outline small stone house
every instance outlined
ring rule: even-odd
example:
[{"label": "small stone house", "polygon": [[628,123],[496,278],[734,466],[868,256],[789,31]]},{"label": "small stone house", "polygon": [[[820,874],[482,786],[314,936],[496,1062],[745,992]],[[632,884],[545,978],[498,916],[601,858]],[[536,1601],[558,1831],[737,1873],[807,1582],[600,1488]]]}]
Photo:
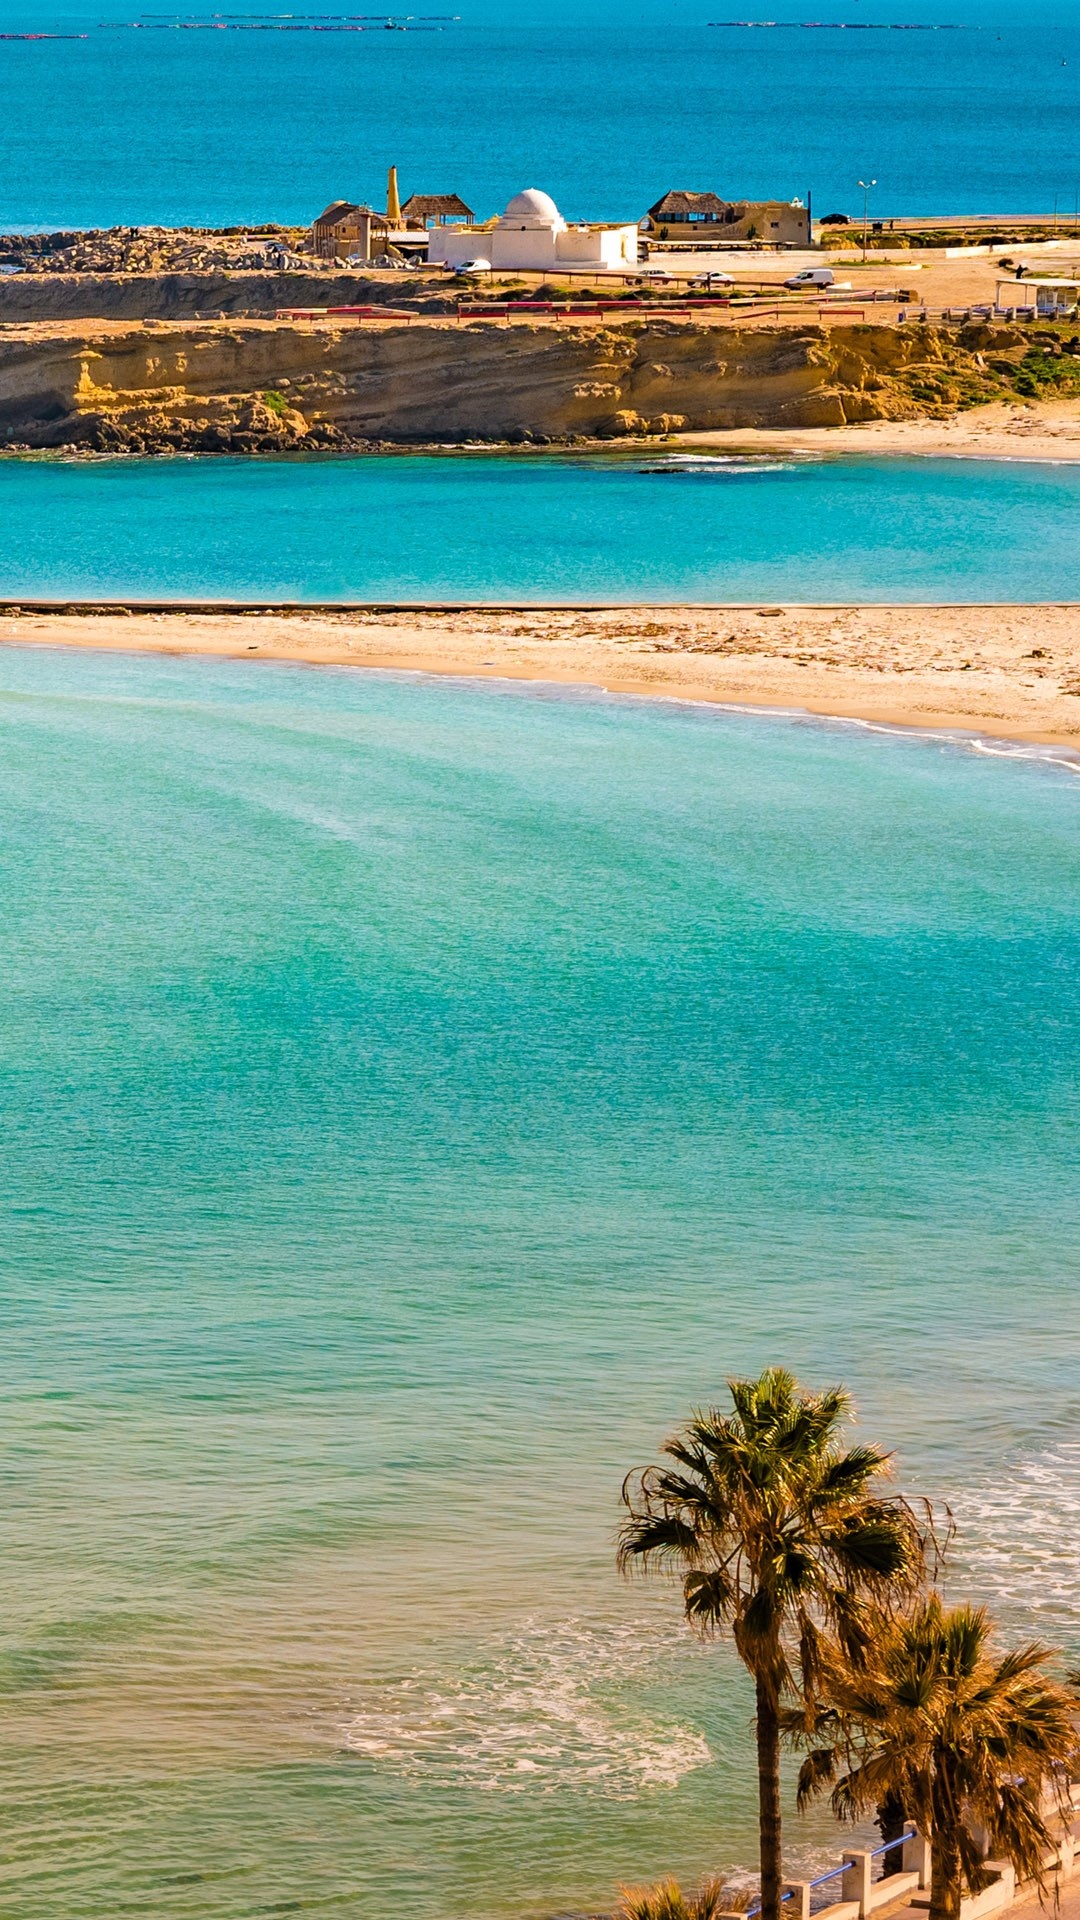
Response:
[{"label": "small stone house", "polygon": [[653,241],[707,246],[759,241],[767,244],[808,247],[811,243],[810,210],[799,201],[727,202],[714,193],[670,189],[649,211],[644,224],[646,235]]},{"label": "small stone house", "polygon": [[312,223],[312,243],[315,254],[327,259],[344,258],[355,253],[365,260],[385,250],[388,228],[386,216],[376,212],[367,206],[340,200],[330,204]]}]

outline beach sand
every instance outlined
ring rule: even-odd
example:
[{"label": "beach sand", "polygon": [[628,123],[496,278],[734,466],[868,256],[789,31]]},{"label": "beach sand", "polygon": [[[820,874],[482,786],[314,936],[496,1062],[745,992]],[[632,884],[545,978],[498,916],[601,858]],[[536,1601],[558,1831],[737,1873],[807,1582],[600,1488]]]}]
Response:
[{"label": "beach sand", "polygon": [[766,429],[687,434],[676,437],[687,446],[734,451],[878,456],[943,457],[1070,462],[1080,460],[1080,401],[1075,398],[1057,401],[1002,401],[964,411],[945,419],[877,420],[818,430]]},{"label": "beach sand", "polygon": [[[0,612],[0,643],[213,655],[592,685],[632,694],[783,708],[911,727],[954,728],[1080,750],[1080,607],[1080,603],[1049,605],[630,607],[626,608],[264,612],[242,613]],[[689,446],[761,451],[1080,460],[1080,400],[982,407],[946,420],[878,421],[821,431],[764,430],[679,436]]]},{"label": "beach sand", "polygon": [[0,613],[0,643],[205,655],[591,685],[644,696],[786,708],[894,725],[956,729],[1080,749],[1080,603],[1026,606],[647,607],[587,610],[336,611],[228,613]]}]

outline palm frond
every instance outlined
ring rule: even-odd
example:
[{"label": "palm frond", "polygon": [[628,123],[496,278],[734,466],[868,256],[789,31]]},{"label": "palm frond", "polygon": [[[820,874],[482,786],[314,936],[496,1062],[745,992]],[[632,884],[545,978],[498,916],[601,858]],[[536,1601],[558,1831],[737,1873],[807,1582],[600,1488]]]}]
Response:
[{"label": "palm frond", "polygon": [[684,1604],[687,1618],[702,1631],[711,1631],[730,1620],[735,1602],[735,1588],[724,1568],[714,1567],[706,1570],[693,1570],[684,1578]]},{"label": "palm frond", "polygon": [[699,1542],[694,1529],[676,1513],[662,1512],[634,1514],[621,1529],[617,1546],[617,1565],[622,1572],[630,1572],[639,1564],[643,1571],[659,1562],[685,1562],[695,1554]]},{"label": "palm frond", "polygon": [[803,1761],[798,1774],[796,1800],[797,1809],[801,1813],[805,1812],[811,1804],[832,1787],[836,1778],[839,1756],[837,1747],[825,1747],[810,1751]]},{"label": "palm frond", "polygon": [[828,1460],[822,1475],[814,1505],[830,1506],[838,1497],[847,1498],[860,1492],[871,1482],[887,1472],[891,1456],[873,1445],[860,1445]]}]

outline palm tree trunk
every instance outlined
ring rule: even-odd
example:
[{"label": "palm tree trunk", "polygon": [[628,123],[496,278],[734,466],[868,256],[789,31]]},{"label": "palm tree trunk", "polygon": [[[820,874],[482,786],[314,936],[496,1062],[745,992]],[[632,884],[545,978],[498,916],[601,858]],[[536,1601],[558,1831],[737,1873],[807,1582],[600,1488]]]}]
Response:
[{"label": "palm tree trunk", "polygon": [[781,1906],[782,1839],[780,1789],[780,1741],[778,1705],[766,1680],[758,1676],[756,1683],[756,1730],[759,1794],[759,1847],[761,1886],[761,1920],[780,1920]]},{"label": "palm tree trunk", "polygon": [[931,1876],[929,1920],[958,1920],[961,1900],[962,1872],[959,1842],[955,1824],[955,1800],[942,1758],[938,1752],[931,1791]]},{"label": "palm tree trunk", "polygon": [[[877,1806],[876,1821],[884,1844],[899,1840],[906,1832],[906,1812],[902,1798],[894,1789],[888,1789]],[[889,1852],[883,1855],[882,1878],[901,1873],[903,1869],[902,1849],[894,1845]]]},{"label": "palm tree trunk", "polygon": [[961,1865],[959,1849],[935,1829],[931,1839],[931,1876],[929,1920],[958,1920],[961,1900]]}]

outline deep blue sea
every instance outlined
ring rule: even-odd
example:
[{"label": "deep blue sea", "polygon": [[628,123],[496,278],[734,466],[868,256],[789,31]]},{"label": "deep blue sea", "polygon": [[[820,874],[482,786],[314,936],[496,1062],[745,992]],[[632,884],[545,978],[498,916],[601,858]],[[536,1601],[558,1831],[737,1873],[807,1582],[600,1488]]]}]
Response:
[{"label": "deep blue sea", "polygon": [[[1080,186],[1080,11],[1073,0],[801,0],[771,0],[767,8],[723,0],[460,0],[460,15],[436,31],[343,33],[174,30],[103,23],[215,18],[227,30],[255,11],[248,0],[229,10],[142,11],[136,0],[54,10],[42,0],[1,0],[2,30],[86,32],[86,40],[0,41],[0,227],[309,219],[334,196],[384,202],[387,165],[398,163],[404,191],[457,191],[485,218],[526,184],[548,189],[571,217],[639,217],[668,187],[712,188],[732,197],[812,195],[817,213],[860,208],[859,179],[877,181],[871,206],[880,213],[1074,211]],[[962,32],[777,31],[708,25],[747,12],[793,21],[821,16],[844,22],[958,23]],[[271,5],[276,24],[319,24],[308,11],[288,15]]]},{"label": "deep blue sea", "polygon": [[628,457],[491,453],[266,459],[81,460],[28,457],[0,461],[0,596],[31,599],[94,598],[542,602],[803,601],[1053,601],[1080,597],[1080,464],[930,459],[745,458],[657,451]]}]

